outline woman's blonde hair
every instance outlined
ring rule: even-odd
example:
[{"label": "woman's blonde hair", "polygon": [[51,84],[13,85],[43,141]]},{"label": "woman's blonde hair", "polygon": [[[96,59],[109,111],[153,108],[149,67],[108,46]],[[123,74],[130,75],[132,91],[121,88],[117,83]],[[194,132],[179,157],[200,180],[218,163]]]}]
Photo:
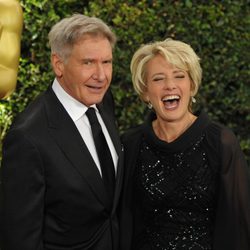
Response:
[{"label": "woman's blonde hair", "polygon": [[183,42],[171,39],[167,39],[163,41],[158,41],[151,43],[143,45],[135,52],[131,61],[130,67],[132,75],[132,80],[135,91],[139,94],[140,98],[145,101],[143,96],[147,88],[146,75],[147,77],[146,67],[147,63],[158,54],[162,55],[168,62],[178,68],[187,72],[191,80],[191,86],[192,96],[195,96],[198,90],[201,83],[202,75],[202,70],[199,62],[200,59],[191,47],[191,46]]}]

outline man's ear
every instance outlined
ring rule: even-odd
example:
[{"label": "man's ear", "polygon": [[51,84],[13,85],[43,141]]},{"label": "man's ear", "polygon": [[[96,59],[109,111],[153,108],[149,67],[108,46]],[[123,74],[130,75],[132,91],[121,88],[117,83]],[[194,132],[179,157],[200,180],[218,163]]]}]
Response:
[{"label": "man's ear", "polygon": [[54,53],[51,56],[51,63],[56,76],[60,78],[63,75],[64,65],[63,61],[61,57]]}]

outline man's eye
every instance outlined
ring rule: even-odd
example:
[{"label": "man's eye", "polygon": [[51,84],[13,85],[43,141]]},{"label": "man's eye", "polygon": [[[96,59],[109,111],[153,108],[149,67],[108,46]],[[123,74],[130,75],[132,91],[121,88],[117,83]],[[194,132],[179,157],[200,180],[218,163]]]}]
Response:
[{"label": "man's eye", "polygon": [[102,63],[105,64],[112,64],[112,60],[106,60]]},{"label": "man's eye", "polygon": [[90,60],[85,60],[84,59],[83,64],[87,65],[91,65],[92,63],[92,61]]}]

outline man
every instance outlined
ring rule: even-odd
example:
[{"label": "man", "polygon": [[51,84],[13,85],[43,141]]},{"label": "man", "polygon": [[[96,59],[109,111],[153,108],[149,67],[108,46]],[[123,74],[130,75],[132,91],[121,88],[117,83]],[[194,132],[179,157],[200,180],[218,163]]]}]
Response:
[{"label": "man", "polygon": [[17,74],[20,52],[20,41],[22,29],[23,17],[22,13],[22,9],[19,2],[15,0],[0,0],[0,99],[9,97],[7,96],[12,93],[16,86]]},{"label": "man", "polygon": [[[2,218],[0,225],[2,229],[2,242],[1,250],[37,250],[48,249],[81,250],[85,249],[98,250],[116,250],[118,243],[118,226],[116,210],[121,188],[122,176],[122,152],[118,134],[115,125],[113,110],[113,101],[108,90],[112,75],[112,48],[115,43],[115,36],[107,25],[97,18],[76,14],[71,17],[63,19],[53,27],[49,34],[51,49],[51,61],[56,77],[51,87],[31,104],[18,118],[12,126],[4,142],[1,175],[1,196]],[[115,175],[114,194],[111,194],[111,186],[105,185],[104,176],[105,167],[102,163],[95,146],[91,122],[86,114],[89,107],[93,107],[100,123],[112,156],[113,171]]]}]

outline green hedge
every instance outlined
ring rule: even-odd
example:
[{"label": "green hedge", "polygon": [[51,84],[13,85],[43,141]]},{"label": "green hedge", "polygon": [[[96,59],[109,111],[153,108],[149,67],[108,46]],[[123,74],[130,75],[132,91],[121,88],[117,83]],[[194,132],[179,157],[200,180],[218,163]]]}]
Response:
[{"label": "green hedge", "polygon": [[219,1],[192,1],[144,0],[138,1],[112,0],[100,1],[59,0],[55,1],[47,0],[21,0],[24,12],[24,25],[18,82],[16,92],[8,99],[0,102],[0,119],[1,139],[3,138],[13,118],[32,100],[52,82],[53,78],[50,63],[47,36],[50,27],[60,19],[73,13],[82,13],[99,17],[112,26],[119,39],[115,52],[114,61],[114,72],[112,87],[116,103],[116,113],[120,130],[122,131],[142,121],[146,108],[139,99],[132,88],[129,66],[132,55],[140,44],[169,37],[187,42],[193,47],[200,57],[203,70],[203,82],[197,100],[196,109],[203,109],[216,120],[232,128],[239,139],[242,149],[250,162],[250,50],[250,9],[248,1],[233,1],[229,0]]}]

